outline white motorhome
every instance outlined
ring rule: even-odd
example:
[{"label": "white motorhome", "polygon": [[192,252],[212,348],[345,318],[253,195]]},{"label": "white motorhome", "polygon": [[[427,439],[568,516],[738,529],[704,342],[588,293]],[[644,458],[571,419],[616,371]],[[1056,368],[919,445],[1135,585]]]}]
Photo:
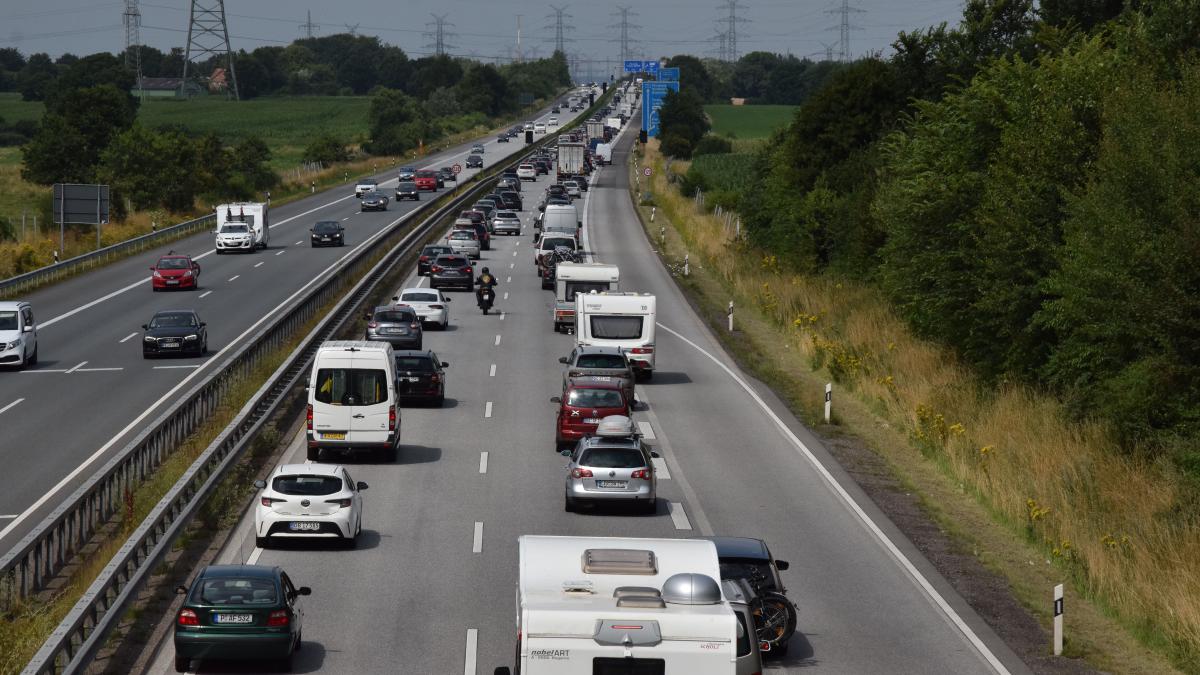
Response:
[{"label": "white motorhome", "polygon": [[228,251],[253,251],[260,248],[264,249],[268,247],[270,234],[269,221],[269,206],[265,203],[240,203],[222,204],[215,207],[217,222],[215,249],[218,254]]},{"label": "white motorhome", "polygon": [[575,298],[576,304],[575,331],[577,344],[619,347],[626,354],[636,373],[646,379],[652,378],[655,362],[656,299],[653,294],[642,294],[631,292],[590,292],[577,294]]},{"label": "white motorhome", "polygon": [[396,385],[396,369],[392,347],[389,343],[373,341],[327,341],[320,346],[314,358],[308,389],[307,426],[307,459],[319,462],[321,450],[348,452],[381,452],[392,461],[400,444],[400,408],[398,404]]},{"label": "white motorhome", "polygon": [[[519,537],[519,566],[516,603],[518,636],[516,672],[526,675],[735,675],[738,671],[739,642],[748,639],[733,609],[722,593],[716,547],[705,540],[535,536]],[[508,667],[495,668],[495,675],[510,675]]]},{"label": "white motorhome", "polygon": [[619,268],[615,265],[600,263],[564,263],[556,266],[555,283],[556,298],[553,310],[553,323],[555,332],[560,332],[565,329],[573,329],[575,322],[575,299],[578,294],[593,292],[614,292],[619,290]]}]

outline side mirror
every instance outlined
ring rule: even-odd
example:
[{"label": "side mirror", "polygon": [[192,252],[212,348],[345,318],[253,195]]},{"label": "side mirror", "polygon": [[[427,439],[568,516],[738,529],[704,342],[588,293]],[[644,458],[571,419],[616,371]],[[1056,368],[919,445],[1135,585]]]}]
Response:
[{"label": "side mirror", "polygon": [[781,571],[785,571],[789,569],[790,565],[789,561],[781,560],[776,559],[775,564],[776,568]]},{"label": "side mirror", "polygon": [[447,303],[452,301],[452,298],[448,297],[444,297],[443,300],[444,302],[448,302]]},{"label": "side mirror", "polygon": [[147,324],[142,324],[142,326],[141,326],[143,330],[149,330],[149,325]]},{"label": "side mirror", "polygon": [[562,403],[561,397],[556,396],[549,399],[551,403],[560,404]]},{"label": "side mirror", "polygon": [[392,302],[394,303],[399,302],[399,296],[392,296]]},{"label": "side mirror", "polygon": [[356,489],[361,491],[362,490],[368,489],[368,484],[362,481],[358,481],[356,484]]},{"label": "side mirror", "polygon": [[176,595],[186,595],[188,592],[188,587],[181,585],[175,588]]},{"label": "side mirror", "polygon": [[441,367],[445,368],[449,366],[449,363],[447,362],[441,362],[440,365]]},{"label": "side mirror", "polygon": [[34,326],[32,325],[25,325],[22,330],[26,333],[30,333],[34,331]]},{"label": "side mirror", "polygon": [[312,593],[312,588],[305,586],[301,586],[303,587],[298,588],[296,592],[297,596],[310,596]]},{"label": "side mirror", "polygon": [[651,451],[650,454],[652,458],[661,458],[661,454],[655,451]]},{"label": "side mirror", "polygon": [[202,322],[204,321],[200,322],[200,326],[202,327],[206,327],[206,322]]},{"label": "side mirror", "polygon": [[266,480],[258,479],[253,482],[254,487],[260,489],[264,489],[267,487]]},{"label": "side mirror", "polygon": [[570,362],[568,357],[560,357],[558,360],[559,363],[564,364],[569,364],[569,361]]},{"label": "side mirror", "polygon": [[570,457],[572,453],[570,450],[561,450],[559,454],[565,457]]}]

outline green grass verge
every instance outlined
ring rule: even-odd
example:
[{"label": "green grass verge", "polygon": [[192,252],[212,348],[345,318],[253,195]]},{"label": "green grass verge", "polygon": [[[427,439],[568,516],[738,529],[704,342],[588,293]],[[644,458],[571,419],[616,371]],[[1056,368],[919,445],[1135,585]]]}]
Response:
[{"label": "green grass verge", "polygon": [[756,105],[736,106],[724,104],[713,104],[703,106],[712,123],[712,133],[719,135],[731,136],[742,139],[766,138],[776,130],[788,124],[792,119],[798,107],[783,105]]}]

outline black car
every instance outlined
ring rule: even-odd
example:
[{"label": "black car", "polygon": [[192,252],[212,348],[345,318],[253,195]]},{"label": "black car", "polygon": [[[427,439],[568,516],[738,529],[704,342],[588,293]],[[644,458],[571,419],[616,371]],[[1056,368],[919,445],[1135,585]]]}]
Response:
[{"label": "black car", "polygon": [[456,175],[451,167],[442,167],[437,170],[439,180],[444,188],[445,181],[452,181],[457,182]]},{"label": "black car", "polygon": [[469,260],[466,256],[454,254],[438,256],[430,268],[430,288],[435,288],[455,287],[470,291],[474,289],[474,280],[473,269]]},{"label": "black car", "polygon": [[519,178],[509,177],[503,177],[498,180],[494,191],[498,193],[503,193],[503,191],[511,191],[519,193],[522,192],[522,182]]},{"label": "black car", "polygon": [[311,235],[311,247],[330,246],[344,246],[344,229],[340,222],[334,221],[319,221],[310,229]]},{"label": "black car", "polygon": [[441,361],[433,351],[400,350],[394,352],[398,395],[402,400],[413,401],[428,401],[439,407],[443,406],[445,394],[445,368],[450,365],[446,362]]},{"label": "black car", "polygon": [[559,106],[554,106],[551,110],[552,114],[557,114],[561,112]]},{"label": "black car", "polygon": [[395,197],[397,201],[403,199],[420,200],[420,192],[415,182],[409,181],[401,181],[397,186],[395,193]]},{"label": "black car", "polygon": [[499,193],[503,201],[504,208],[518,211],[523,210],[523,202],[519,193],[511,190],[506,190]]},{"label": "black car", "polygon": [[483,159],[480,155],[472,154],[467,157],[466,164],[466,168],[477,168],[482,169],[484,165],[483,164]]},{"label": "black car", "polygon": [[448,245],[426,245],[421,251],[418,258],[417,267],[418,276],[425,276],[430,273],[430,269],[433,263],[439,256],[453,254],[453,249]]},{"label": "black car", "polygon": [[388,210],[388,205],[390,201],[388,197],[382,193],[377,191],[373,191],[363,195],[361,202],[361,211],[365,212],[377,210],[384,211]]},{"label": "black car", "polygon": [[544,175],[549,173],[550,169],[549,162],[542,160],[535,160],[533,163],[535,170],[538,175]]},{"label": "black car", "polygon": [[150,358],[163,355],[192,353],[199,356],[207,352],[207,336],[206,325],[194,310],[164,310],[156,313],[149,323],[142,325],[144,331],[142,344],[143,358]]},{"label": "black car", "polygon": [[497,142],[502,143],[506,143],[510,142],[510,137],[506,134],[503,133],[497,136]]}]

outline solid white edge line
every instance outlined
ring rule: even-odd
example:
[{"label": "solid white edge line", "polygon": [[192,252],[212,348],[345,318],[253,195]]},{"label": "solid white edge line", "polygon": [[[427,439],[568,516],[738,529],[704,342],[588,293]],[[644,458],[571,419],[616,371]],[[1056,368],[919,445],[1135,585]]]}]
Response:
[{"label": "solid white edge line", "polygon": [[464,659],[464,675],[476,675],[477,663],[478,635],[478,629],[471,628],[466,630],[466,637]]},{"label": "solid white edge line", "polygon": [[65,372],[69,374],[76,371],[84,365],[88,364],[88,361],[84,361],[65,371]]},{"label": "solid white edge line", "polygon": [[485,409],[484,416],[486,418],[491,418],[493,410],[493,404],[491,401],[487,401],[485,405]]},{"label": "solid white edge line", "polygon": [[157,366],[153,366],[152,369],[192,369],[199,368],[204,364],[197,364],[193,365],[177,365]]},{"label": "solid white edge line", "polygon": [[486,474],[487,472],[488,461],[489,453],[488,451],[483,451],[480,453],[479,474]]},{"label": "solid white edge line", "polygon": [[657,326],[678,338],[698,351],[723,370],[743,389],[794,446],[799,454],[812,466],[831,489],[859,519],[872,535],[876,537],[902,568],[917,584],[996,672],[1006,675],[1011,673],[926,578],[838,482],[805,444],[800,440],[749,385],[730,368],[710,353],[678,332],[656,321]]},{"label": "solid white edge line", "polygon": [[680,530],[692,530],[691,524],[687,517],[681,502],[668,502],[668,509],[672,520],[676,528]]},{"label": "solid white edge line", "polygon": [[25,398],[19,398],[14,401],[6,406],[0,409],[0,414],[1,414],[11,409],[25,400]]},{"label": "solid white edge line", "polygon": [[119,343],[123,343],[137,336],[138,333],[134,332],[123,338],[123,339],[119,340]]},{"label": "solid white edge line", "polygon": [[483,531],[484,523],[480,521],[476,521],[474,524],[472,551],[474,553],[481,553],[483,541]]}]

